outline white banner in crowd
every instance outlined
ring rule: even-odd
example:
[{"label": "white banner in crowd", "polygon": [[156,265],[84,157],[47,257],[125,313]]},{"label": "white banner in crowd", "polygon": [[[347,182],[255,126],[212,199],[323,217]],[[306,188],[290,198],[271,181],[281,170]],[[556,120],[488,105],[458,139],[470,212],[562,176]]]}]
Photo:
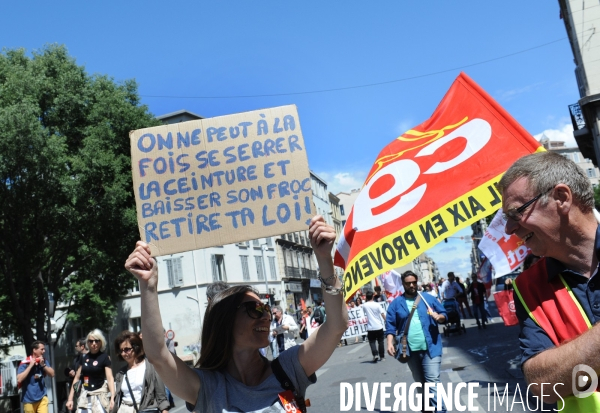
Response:
[{"label": "white banner in crowd", "polygon": [[[349,326],[342,337],[342,339],[346,339],[359,336],[366,335],[367,333],[367,319],[361,307],[356,308],[348,309],[349,321]],[[384,312],[387,312],[388,304],[387,302],[377,302],[382,308]],[[385,330],[385,319],[384,322],[384,332]]]},{"label": "white banner in crowd", "polygon": [[525,246],[523,241],[515,235],[506,235],[505,230],[506,222],[502,215],[502,208],[497,213],[487,229],[478,247],[481,252],[488,258],[495,271],[495,278],[496,278],[511,272],[521,265],[530,250]]}]

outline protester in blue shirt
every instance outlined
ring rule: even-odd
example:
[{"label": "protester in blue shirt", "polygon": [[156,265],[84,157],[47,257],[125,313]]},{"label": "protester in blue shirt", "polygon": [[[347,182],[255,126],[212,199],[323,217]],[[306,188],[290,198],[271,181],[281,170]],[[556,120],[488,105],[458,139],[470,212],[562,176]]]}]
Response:
[{"label": "protester in blue shirt", "polygon": [[[405,293],[397,298],[389,305],[386,317],[386,323],[387,351],[391,356],[398,357],[402,351],[394,346],[393,338],[403,333],[412,309],[419,296],[421,297],[411,320],[407,336],[408,348],[407,352],[410,356],[408,364],[415,382],[421,383],[420,394],[426,383],[440,383],[440,369],[442,353],[442,341],[438,329],[438,323],[446,322],[446,311],[439,301],[429,294],[418,294],[417,289],[418,276],[411,271],[406,271],[401,276]],[[431,390],[432,397],[431,401],[438,412],[447,412],[443,401],[441,406],[437,406],[437,392],[434,384]]]},{"label": "protester in blue shirt", "polygon": [[39,340],[32,343],[32,355],[21,362],[18,368],[17,375],[17,381],[21,388],[21,398],[24,413],[48,413],[48,400],[44,377],[54,377],[55,372],[44,357],[45,349],[45,344]]}]

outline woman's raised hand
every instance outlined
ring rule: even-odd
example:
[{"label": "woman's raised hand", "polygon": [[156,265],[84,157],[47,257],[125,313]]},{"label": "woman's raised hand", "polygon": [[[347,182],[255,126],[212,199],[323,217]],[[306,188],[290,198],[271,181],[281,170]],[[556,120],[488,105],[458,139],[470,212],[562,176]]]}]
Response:
[{"label": "woman's raised hand", "polygon": [[149,245],[142,241],[138,241],[135,248],[126,261],[125,268],[141,282],[148,283],[148,287],[155,287],[158,280],[157,262],[151,256],[151,251]]},{"label": "woman's raised hand", "polygon": [[311,244],[316,257],[327,258],[331,261],[331,251],[336,239],[336,233],[334,228],[325,222],[324,218],[318,214],[317,216],[313,217],[309,225],[309,232]]}]

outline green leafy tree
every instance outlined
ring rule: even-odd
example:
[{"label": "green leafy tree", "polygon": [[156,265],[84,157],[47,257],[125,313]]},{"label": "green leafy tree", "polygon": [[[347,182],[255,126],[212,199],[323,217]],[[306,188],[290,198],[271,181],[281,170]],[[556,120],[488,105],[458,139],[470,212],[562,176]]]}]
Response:
[{"label": "green leafy tree", "polygon": [[132,189],[129,136],[131,130],[160,124],[140,102],[135,81],[116,82],[108,76],[87,74],[84,68],[78,65],[63,46],[50,45],[28,56],[24,50],[3,50],[0,54],[0,286],[0,334],[4,337],[13,336],[24,341],[27,348],[34,339],[46,339],[46,313],[49,291],[54,293],[55,301],[69,304],[67,320],[78,323],[86,330],[111,327],[116,313],[115,304],[135,282],[126,273],[122,265],[138,237],[135,206]]},{"label": "green leafy tree", "polygon": [[595,208],[600,211],[600,185],[594,187],[594,196]]}]

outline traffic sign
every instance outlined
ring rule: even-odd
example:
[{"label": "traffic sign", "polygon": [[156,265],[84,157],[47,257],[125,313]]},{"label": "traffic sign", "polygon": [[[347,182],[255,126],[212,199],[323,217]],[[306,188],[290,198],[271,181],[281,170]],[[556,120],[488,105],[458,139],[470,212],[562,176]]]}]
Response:
[{"label": "traffic sign", "polygon": [[166,338],[172,340],[175,338],[175,334],[173,330],[168,330],[165,334]]}]

